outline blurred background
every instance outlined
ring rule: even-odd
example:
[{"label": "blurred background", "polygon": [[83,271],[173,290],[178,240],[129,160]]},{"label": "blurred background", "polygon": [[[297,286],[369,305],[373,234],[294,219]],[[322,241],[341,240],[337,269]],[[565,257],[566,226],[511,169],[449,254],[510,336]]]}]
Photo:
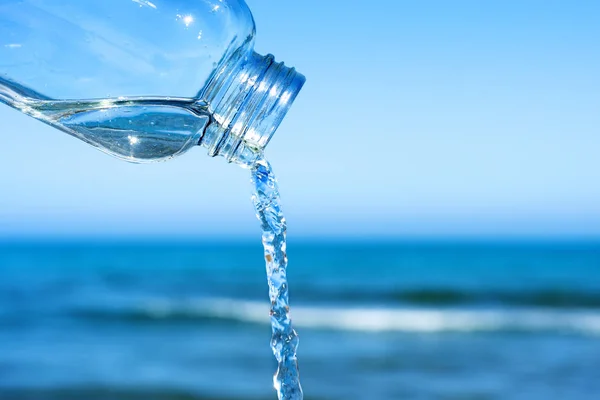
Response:
[{"label": "blurred background", "polygon": [[[488,2],[401,1],[345,2],[247,0],[257,22],[257,52],[272,53],[307,76],[308,82],[266,151],[279,179],[288,225],[292,317],[302,340],[298,352],[306,399],[448,399],[459,400],[534,399],[597,399],[600,395],[600,95],[599,2],[518,1]],[[73,399],[227,400],[275,398],[271,379],[276,366],[269,345],[268,301],[259,228],[251,206],[248,172],[196,149],[168,163],[137,165],[121,162],[4,105],[0,109],[0,188],[0,399],[52,400]]]}]

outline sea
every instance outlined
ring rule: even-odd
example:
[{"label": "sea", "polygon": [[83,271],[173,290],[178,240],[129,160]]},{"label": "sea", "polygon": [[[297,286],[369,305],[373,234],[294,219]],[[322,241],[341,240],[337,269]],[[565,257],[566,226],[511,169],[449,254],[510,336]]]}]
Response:
[{"label": "sea", "polygon": [[[291,315],[300,339],[298,355],[302,385],[307,400],[441,399],[446,400],[600,400],[600,241],[428,241],[290,240],[288,247]],[[277,366],[270,347],[269,303],[261,241],[175,240],[70,240],[5,241],[0,243],[0,400],[275,400],[272,378]]]}]

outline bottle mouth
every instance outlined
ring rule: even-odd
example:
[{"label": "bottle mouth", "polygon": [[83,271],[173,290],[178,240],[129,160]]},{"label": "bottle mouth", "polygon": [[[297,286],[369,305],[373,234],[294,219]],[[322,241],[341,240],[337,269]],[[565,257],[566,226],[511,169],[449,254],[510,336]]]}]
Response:
[{"label": "bottle mouth", "polygon": [[218,69],[208,85],[204,95],[213,119],[206,130],[200,144],[208,148],[209,155],[213,156],[222,155],[229,161],[249,165],[259,157],[282,121],[305,82],[305,77],[294,69],[286,66],[282,63],[277,63],[272,55],[263,56],[254,52],[237,62],[229,62],[223,68]]}]

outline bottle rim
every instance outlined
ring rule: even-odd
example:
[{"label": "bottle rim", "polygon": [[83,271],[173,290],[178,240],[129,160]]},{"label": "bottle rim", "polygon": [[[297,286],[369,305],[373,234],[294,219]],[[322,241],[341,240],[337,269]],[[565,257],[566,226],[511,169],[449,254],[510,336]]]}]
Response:
[{"label": "bottle rim", "polygon": [[207,140],[201,142],[208,150],[211,156],[222,155],[230,162],[247,163],[252,155],[260,156],[278,128],[305,83],[305,77],[293,68],[287,67],[283,62],[277,63],[271,54],[263,56],[253,52],[237,61],[231,60],[216,72],[211,80],[203,97],[207,102],[212,118],[208,130]]}]

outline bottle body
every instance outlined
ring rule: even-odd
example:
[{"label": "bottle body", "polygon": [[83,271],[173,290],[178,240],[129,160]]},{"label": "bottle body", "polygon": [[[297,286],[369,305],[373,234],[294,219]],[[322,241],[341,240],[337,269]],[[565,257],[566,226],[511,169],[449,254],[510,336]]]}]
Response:
[{"label": "bottle body", "polygon": [[[263,69],[253,77],[243,72],[253,69],[248,66],[267,60],[269,65],[277,66],[271,58],[258,56],[253,51],[255,27],[251,14],[242,0],[201,1],[179,0],[105,0],[101,2],[25,0],[0,0],[0,101],[5,103],[73,135],[109,153],[130,161],[162,160],[178,155],[197,144],[207,146],[211,155],[223,154],[231,161],[247,162],[253,153],[259,153],[273,133],[268,128],[257,134],[239,126],[240,114],[248,113],[248,103],[263,114],[286,111],[267,108],[269,94],[259,99],[256,92],[268,82],[270,87],[287,85],[283,76],[269,77]],[[305,79],[287,67],[297,82],[292,92],[271,93],[288,102],[296,95]],[[264,115],[254,113],[252,119],[264,119]],[[235,151],[222,152],[228,146],[236,146]],[[244,122],[251,128],[253,122],[247,117]],[[230,94],[237,91],[237,97]]]}]

